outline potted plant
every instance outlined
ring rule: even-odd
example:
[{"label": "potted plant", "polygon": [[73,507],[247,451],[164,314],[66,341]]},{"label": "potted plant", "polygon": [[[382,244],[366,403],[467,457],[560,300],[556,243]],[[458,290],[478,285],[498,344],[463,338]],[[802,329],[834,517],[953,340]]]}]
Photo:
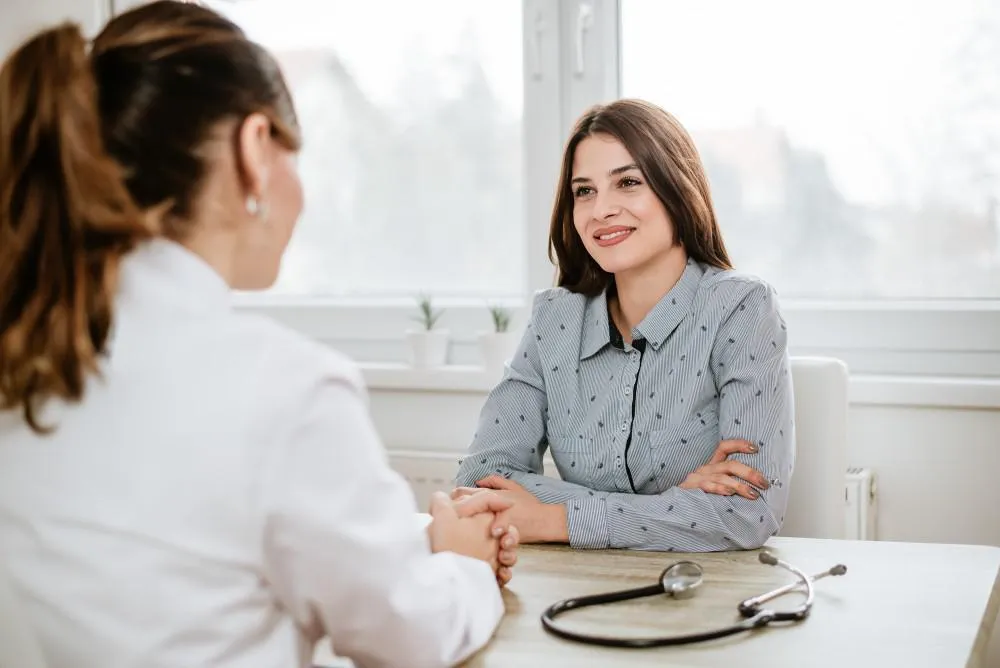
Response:
[{"label": "potted plant", "polygon": [[436,329],[437,322],[444,311],[434,309],[431,297],[424,295],[420,295],[417,300],[419,313],[411,318],[419,323],[421,327],[407,330],[406,337],[408,343],[410,363],[414,368],[428,368],[446,365],[449,337],[449,332],[445,329]]},{"label": "potted plant", "polygon": [[505,363],[511,359],[517,347],[518,339],[515,333],[509,331],[512,317],[510,311],[498,306],[490,306],[489,310],[493,326],[491,331],[481,332],[479,336],[480,349],[484,368],[489,372],[497,374],[502,373]]}]

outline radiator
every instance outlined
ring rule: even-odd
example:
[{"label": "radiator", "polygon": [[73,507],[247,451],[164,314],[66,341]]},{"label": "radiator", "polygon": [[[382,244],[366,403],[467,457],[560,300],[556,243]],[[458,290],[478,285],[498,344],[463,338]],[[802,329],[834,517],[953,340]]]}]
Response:
[{"label": "radiator", "polygon": [[845,539],[875,540],[877,536],[876,524],[877,516],[877,492],[876,477],[872,469],[852,467],[847,470],[845,485]]},{"label": "radiator", "polygon": [[[451,490],[460,455],[443,453],[423,452],[392,452],[389,458],[394,469],[409,482],[420,510],[427,511],[431,494],[435,491]],[[877,512],[876,477],[872,469],[851,467],[847,470],[845,480],[845,539],[873,540],[877,538],[876,524]],[[551,460],[546,460],[546,473],[554,471]]]}]

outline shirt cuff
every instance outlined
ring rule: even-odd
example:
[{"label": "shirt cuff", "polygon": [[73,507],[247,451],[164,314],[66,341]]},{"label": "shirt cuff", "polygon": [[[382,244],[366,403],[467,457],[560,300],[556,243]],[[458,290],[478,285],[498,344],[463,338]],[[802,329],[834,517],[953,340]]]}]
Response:
[{"label": "shirt cuff", "polygon": [[608,549],[610,542],[606,503],[605,499],[598,497],[590,497],[583,499],[568,500],[565,504],[567,512],[567,525],[570,545],[575,548],[586,549]]}]

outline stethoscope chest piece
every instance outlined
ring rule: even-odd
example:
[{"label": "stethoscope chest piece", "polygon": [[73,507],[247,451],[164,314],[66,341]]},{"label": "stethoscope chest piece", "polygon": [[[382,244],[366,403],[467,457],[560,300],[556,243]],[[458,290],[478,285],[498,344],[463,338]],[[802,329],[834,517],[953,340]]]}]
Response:
[{"label": "stethoscope chest piece", "polygon": [[703,568],[698,564],[691,561],[679,561],[669,566],[662,572],[660,580],[664,593],[676,599],[686,599],[694,596],[696,589],[700,587],[703,581]]}]

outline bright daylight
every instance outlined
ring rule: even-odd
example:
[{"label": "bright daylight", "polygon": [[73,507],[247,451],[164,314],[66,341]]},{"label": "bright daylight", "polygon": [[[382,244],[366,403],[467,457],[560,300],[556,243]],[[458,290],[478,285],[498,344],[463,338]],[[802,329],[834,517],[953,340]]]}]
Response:
[{"label": "bright daylight", "polygon": [[626,668],[897,668],[1000,668],[1000,101],[1000,0],[0,0],[0,668]]}]

